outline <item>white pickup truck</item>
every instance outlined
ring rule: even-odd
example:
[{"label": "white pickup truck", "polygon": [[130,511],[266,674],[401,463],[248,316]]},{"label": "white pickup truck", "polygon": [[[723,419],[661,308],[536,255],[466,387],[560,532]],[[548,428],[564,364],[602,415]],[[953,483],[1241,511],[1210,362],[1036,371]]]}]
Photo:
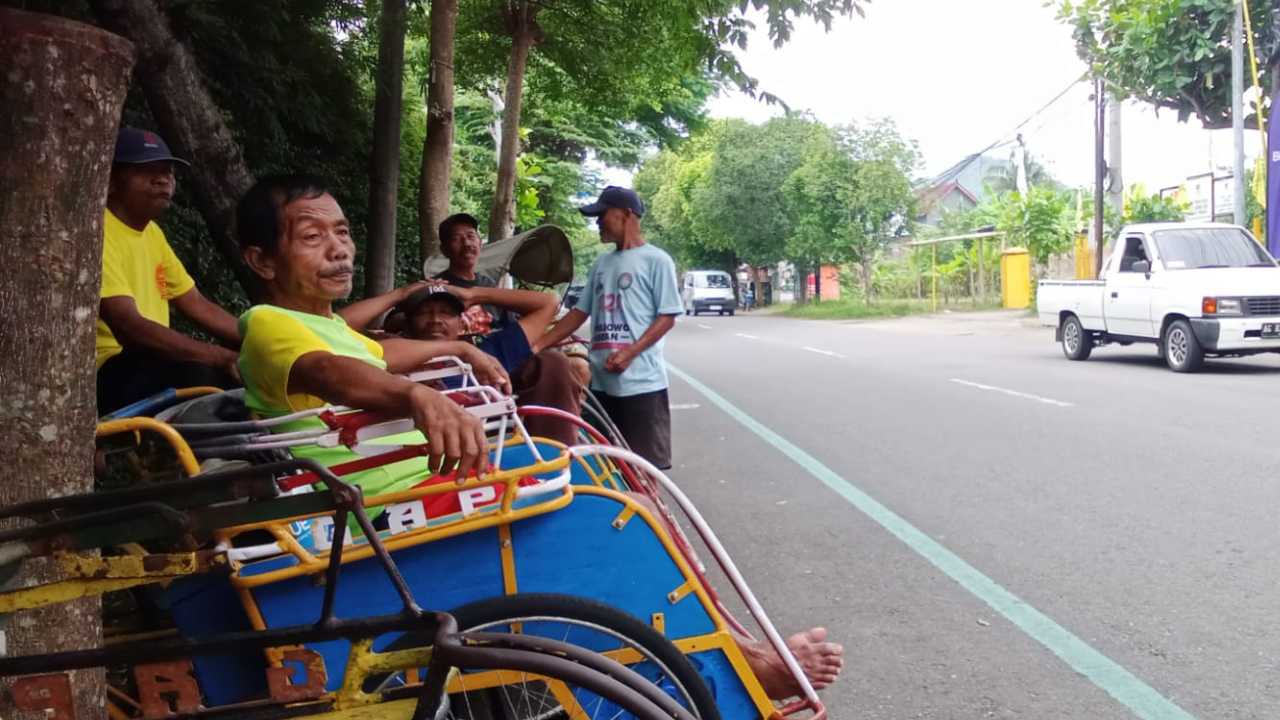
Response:
[{"label": "white pickup truck", "polygon": [[1056,328],[1056,337],[1068,359],[1086,360],[1094,348],[1108,344],[1154,343],[1171,369],[1178,372],[1193,372],[1200,368],[1206,356],[1239,356],[1280,351],[1280,267],[1244,227],[1226,224],[1137,224],[1124,228],[1104,266],[1100,281],[1040,281],[1036,303],[1041,324]]}]

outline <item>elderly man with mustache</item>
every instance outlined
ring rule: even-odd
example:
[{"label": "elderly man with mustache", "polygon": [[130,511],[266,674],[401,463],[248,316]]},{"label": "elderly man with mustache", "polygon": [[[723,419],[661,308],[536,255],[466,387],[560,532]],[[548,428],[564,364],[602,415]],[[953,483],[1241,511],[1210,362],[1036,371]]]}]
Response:
[{"label": "elderly man with mustache", "polygon": [[[243,339],[238,364],[246,388],[245,403],[257,416],[272,417],[331,404],[412,417],[428,442],[429,458],[406,460],[350,475],[347,479],[363,488],[367,496],[408,489],[425,480],[428,474],[456,471],[461,479],[487,465],[487,443],[481,422],[439,392],[396,375],[416,369],[433,358],[453,354],[472,364],[481,381],[509,391],[508,377],[497,361],[465,342],[436,342],[394,338],[377,341],[354,330],[333,309],[333,302],[347,298],[352,289],[355,248],[344,212],[321,179],[302,175],[286,175],[261,178],[243,197],[237,209],[237,228],[244,259],[260,280],[265,302],[248,309],[238,323]],[[357,458],[346,448],[295,447],[292,454],[330,466]],[[286,432],[316,427],[320,420],[310,417],[276,429]]]}]

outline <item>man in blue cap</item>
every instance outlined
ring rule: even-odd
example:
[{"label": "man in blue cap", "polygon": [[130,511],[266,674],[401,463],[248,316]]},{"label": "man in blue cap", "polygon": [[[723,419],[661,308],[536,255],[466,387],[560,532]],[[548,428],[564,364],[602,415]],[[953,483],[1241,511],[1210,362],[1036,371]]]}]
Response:
[{"label": "man in blue cap", "polygon": [[673,259],[664,251],[645,242],[639,225],[646,208],[635,191],[617,186],[606,187],[596,202],[579,208],[583,215],[596,218],[602,242],[614,244],[617,250],[600,256],[591,269],[587,284],[576,306],[552,328],[542,342],[551,347],[568,337],[590,317],[592,321],[589,359],[592,372],[591,389],[620,430],[630,448],[663,470],[671,467],[668,379],[662,353],[663,339],[683,311]]},{"label": "man in blue cap", "polygon": [[[166,143],[155,133],[126,126],[119,131],[110,179],[104,222],[103,268],[96,342],[98,412],[102,415],[167,388],[206,385],[227,386],[233,382],[240,338],[235,318],[201,294],[155,222],[169,206],[176,188],[175,164],[190,165],[172,155]],[[202,342],[170,329],[171,306],[229,347]]]}]

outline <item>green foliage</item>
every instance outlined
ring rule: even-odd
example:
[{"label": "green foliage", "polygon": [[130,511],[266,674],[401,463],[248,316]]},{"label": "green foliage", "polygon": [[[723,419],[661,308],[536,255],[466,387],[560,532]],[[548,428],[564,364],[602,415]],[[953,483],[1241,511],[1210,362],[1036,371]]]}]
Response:
[{"label": "green foliage", "polygon": [[1182,222],[1189,208],[1187,203],[1178,201],[1175,197],[1162,198],[1158,193],[1148,195],[1142,185],[1136,183],[1125,193],[1125,205],[1124,224],[1159,222]]},{"label": "green foliage", "polygon": [[1002,195],[996,200],[997,228],[1004,232],[1009,246],[1022,246],[1027,248],[1034,263],[1043,267],[1051,256],[1065,252],[1071,247],[1075,232],[1075,209],[1074,194],[1056,191],[1050,188],[1032,187],[1025,196],[1015,192]]},{"label": "green foliage", "polygon": [[[843,298],[835,301],[828,301],[816,304],[793,305],[782,313],[789,317],[808,319],[831,320],[872,319],[902,317],[933,312],[930,299],[915,299],[884,301],[871,306],[860,300]],[[999,305],[992,300],[985,304],[967,302],[953,306],[963,310],[986,309],[993,309]],[[941,303],[940,307],[946,307],[947,303]]]},{"label": "green foliage", "polygon": [[677,148],[666,150],[646,162],[636,174],[635,186],[651,203],[644,225],[651,239],[670,250],[682,266],[733,269],[741,261],[757,266],[787,260],[806,268],[818,263],[858,262],[868,269],[891,238],[909,232],[914,200],[909,178],[919,160],[914,144],[903,139],[888,119],[833,129],[806,117],[789,116],[754,125],[738,120],[718,121]]},{"label": "green foliage", "polygon": [[918,163],[918,154],[913,143],[903,140],[891,120],[881,119],[863,126],[851,125],[828,135],[814,137],[806,148],[803,162],[783,184],[783,193],[793,225],[786,247],[789,257],[806,259],[814,263],[855,262],[863,269],[863,290],[869,303],[873,289],[872,269],[880,254],[893,237],[908,234],[914,214],[915,196],[909,178]]},{"label": "green foliage", "polygon": [[[1176,111],[1181,122],[1194,115],[1208,127],[1229,127],[1231,120],[1230,41],[1235,0],[1060,0],[1058,18],[1071,26],[1079,55],[1105,78],[1111,91]],[[1274,3],[1253,1],[1250,5],[1260,65],[1278,48],[1272,17]],[[1260,67],[1262,88],[1271,86],[1264,67]]]}]

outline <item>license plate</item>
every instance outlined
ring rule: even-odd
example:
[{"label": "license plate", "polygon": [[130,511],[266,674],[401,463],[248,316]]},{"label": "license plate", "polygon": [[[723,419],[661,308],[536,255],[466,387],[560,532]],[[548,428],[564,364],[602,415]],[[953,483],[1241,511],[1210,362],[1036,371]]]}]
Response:
[{"label": "license plate", "polygon": [[717,311],[722,309],[721,305],[708,305],[709,309]]},{"label": "license plate", "polygon": [[1261,338],[1280,338],[1280,323],[1263,323],[1261,330]]}]

